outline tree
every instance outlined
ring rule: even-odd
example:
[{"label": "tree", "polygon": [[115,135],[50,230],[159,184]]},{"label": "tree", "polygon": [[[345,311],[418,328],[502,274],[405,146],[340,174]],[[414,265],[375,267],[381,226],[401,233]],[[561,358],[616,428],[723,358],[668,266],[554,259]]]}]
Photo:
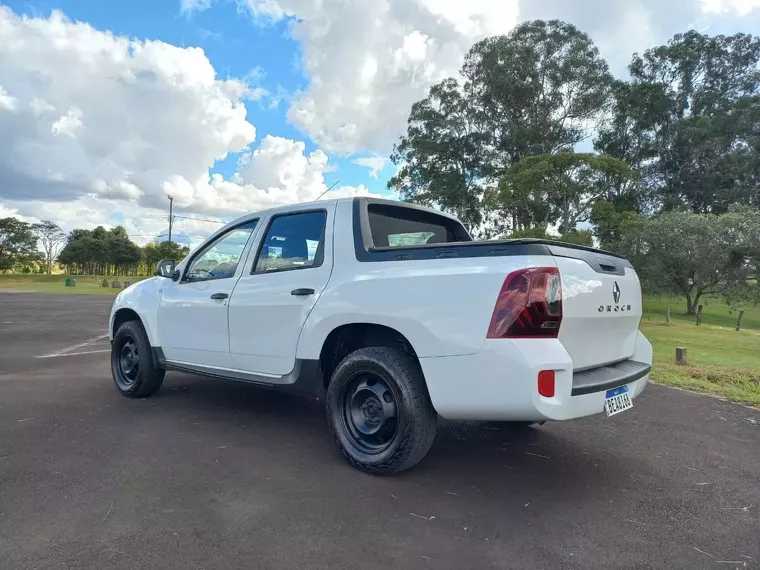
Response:
[{"label": "tree", "polygon": [[113,265],[115,274],[120,274],[137,273],[137,267],[142,258],[142,251],[137,245],[130,241],[126,232],[123,228],[119,226],[110,231],[104,241],[105,245],[105,254],[108,264]]},{"label": "tree", "polygon": [[621,247],[621,241],[626,234],[637,231],[639,225],[646,220],[635,211],[628,210],[618,211],[613,202],[600,200],[595,203],[591,212],[590,221],[594,226],[594,235],[599,240],[599,244],[602,249],[613,251],[618,251]]},{"label": "tree", "polygon": [[604,109],[612,79],[607,64],[589,37],[572,25],[563,22],[538,20],[521,23],[510,34],[487,38],[475,44],[466,56],[462,72],[466,80],[465,89],[467,97],[490,136],[489,145],[494,151],[490,165],[498,176],[525,156],[553,153],[569,149],[587,137],[593,124]]},{"label": "tree", "polygon": [[616,158],[586,153],[564,152],[526,157],[511,167],[500,181],[498,200],[506,210],[511,210],[522,228],[538,225],[545,225],[560,221],[559,233],[567,233],[575,230],[578,223],[589,219],[592,208],[599,199],[608,199],[612,180],[616,181],[633,180],[635,175],[628,165]]},{"label": "tree", "polygon": [[50,221],[43,221],[30,227],[37,237],[42,246],[45,255],[46,269],[48,275],[52,274],[52,264],[61,249],[64,245],[68,238],[58,225]]},{"label": "tree", "polygon": [[482,222],[482,199],[484,191],[483,168],[486,163],[481,155],[485,146],[486,137],[478,124],[456,79],[448,79],[431,88],[428,98],[413,104],[409,118],[407,134],[394,147],[391,161],[401,169],[388,183],[388,187],[396,190],[405,200],[439,208],[456,214],[471,232]]},{"label": "tree", "polygon": [[[760,120],[760,39],[746,34],[712,37],[690,31],[675,36],[666,45],[649,49],[642,55],[635,54],[629,67],[632,79],[631,96],[639,97],[640,103],[627,106],[632,112],[631,122],[638,130],[633,137],[644,142],[639,159],[645,168],[644,178],[650,188],[654,189],[660,206],[666,209],[688,208],[695,213],[725,213],[732,203],[758,204],[758,163],[760,159],[760,133],[757,127]],[[605,147],[610,144],[611,130],[607,128],[599,145]]]},{"label": "tree", "polygon": [[389,183],[389,187],[398,191],[404,199],[441,208],[457,215],[471,232],[477,232],[489,214],[489,206],[495,203],[486,197],[486,190],[515,163],[527,156],[552,153],[569,149],[588,136],[591,126],[604,107],[611,80],[607,65],[588,36],[571,25],[556,21],[535,21],[522,24],[508,35],[492,37],[475,44],[469,52],[462,69],[463,84],[452,77],[433,87],[427,98],[414,104],[408,122],[407,133],[394,148],[391,159],[401,170]]},{"label": "tree", "polygon": [[20,265],[27,265],[39,260],[40,255],[37,249],[37,239],[28,223],[13,217],[0,218],[0,270],[12,270]]},{"label": "tree", "polygon": [[720,296],[730,302],[749,299],[757,300],[760,296],[757,285],[750,280],[756,276],[760,254],[760,211],[755,208],[737,207],[722,215],[668,212],[644,222],[624,236],[620,248],[634,263],[642,278],[646,292],[665,292],[682,294],[685,299],[687,314],[694,314],[703,296]]},{"label": "tree", "polygon": [[546,239],[591,247],[593,246],[593,236],[590,230],[576,230],[560,235],[555,235],[549,232],[545,226],[537,226],[532,228],[514,232],[508,236],[509,239],[530,238]]}]

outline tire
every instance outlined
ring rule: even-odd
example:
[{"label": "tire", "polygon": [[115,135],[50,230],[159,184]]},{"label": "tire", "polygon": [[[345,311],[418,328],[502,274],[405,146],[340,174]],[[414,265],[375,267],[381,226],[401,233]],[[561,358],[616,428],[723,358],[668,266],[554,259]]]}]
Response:
[{"label": "tire", "polygon": [[111,351],[111,366],[114,383],[121,394],[131,398],[144,398],[152,396],[161,388],[164,379],[165,371],[154,365],[151,347],[146,333],[141,323],[134,320],[123,323],[119,328],[114,336]]},{"label": "tire", "polygon": [[432,444],[436,433],[437,415],[430,400],[420,366],[416,360],[399,350],[387,347],[371,347],[360,349],[348,355],[336,368],[329,384],[326,398],[327,418],[339,451],[354,468],[375,475],[391,475],[411,468],[424,458]]}]

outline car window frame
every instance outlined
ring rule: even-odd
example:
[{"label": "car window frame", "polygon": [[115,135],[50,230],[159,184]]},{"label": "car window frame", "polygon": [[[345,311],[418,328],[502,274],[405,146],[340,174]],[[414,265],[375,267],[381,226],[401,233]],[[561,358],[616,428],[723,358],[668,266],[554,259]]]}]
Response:
[{"label": "car window frame", "polygon": [[[315,269],[321,267],[324,262],[324,252],[326,244],[327,224],[328,224],[329,214],[326,208],[314,208],[274,214],[267,220],[266,228],[262,233],[257,248],[256,254],[253,260],[250,272],[250,276],[256,276],[280,273],[297,270],[302,270]],[[262,250],[266,242],[266,237],[276,219],[283,217],[288,217],[313,213],[323,213],[324,217],[323,226],[313,264],[308,266],[295,266],[269,270],[265,271],[257,271],[256,268],[261,255]]]},{"label": "car window frame", "polygon": [[[260,227],[261,217],[257,217],[239,223],[231,227],[226,231],[209,240],[188,258],[183,270],[179,284],[204,283],[234,278],[237,274],[240,268],[241,262],[246,256],[246,252]],[[187,276],[194,262],[201,256],[231,233],[255,221],[255,226],[251,231],[249,237],[244,246],[239,259],[235,274],[229,277],[222,277],[210,279],[205,279],[189,280]]]}]

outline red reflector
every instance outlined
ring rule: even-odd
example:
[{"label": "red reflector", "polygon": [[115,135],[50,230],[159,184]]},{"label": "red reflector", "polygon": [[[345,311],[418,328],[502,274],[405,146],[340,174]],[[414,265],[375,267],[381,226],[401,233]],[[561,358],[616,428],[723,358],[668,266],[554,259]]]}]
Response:
[{"label": "red reflector", "polygon": [[549,398],[554,397],[555,393],[555,372],[552,370],[546,370],[538,372],[538,391],[541,396]]}]

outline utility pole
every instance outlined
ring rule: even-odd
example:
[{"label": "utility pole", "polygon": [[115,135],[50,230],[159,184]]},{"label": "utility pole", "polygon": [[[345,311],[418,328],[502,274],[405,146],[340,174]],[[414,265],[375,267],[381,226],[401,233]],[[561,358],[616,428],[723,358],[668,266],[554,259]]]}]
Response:
[{"label": "utility pole", "polygon": [[168,196],[170,202],[169,221],[168,240],[170,244],[172,240],[172,235],[173,213],[173,198],[172,196]]}]

